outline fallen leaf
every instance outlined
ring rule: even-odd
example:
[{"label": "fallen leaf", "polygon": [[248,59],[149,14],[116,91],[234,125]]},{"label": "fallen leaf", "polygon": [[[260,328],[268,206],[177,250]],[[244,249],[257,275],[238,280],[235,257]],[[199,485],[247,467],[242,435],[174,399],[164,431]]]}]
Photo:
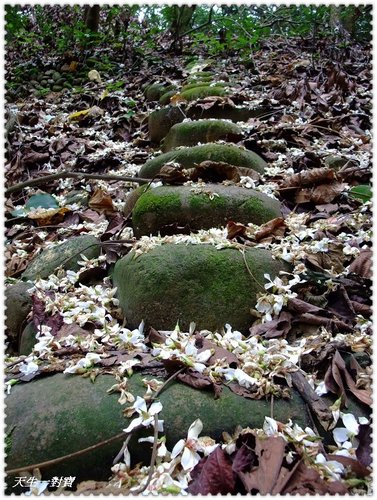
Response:
[{"label": "fallen leaf", "polygon": [[260,226],[260,227],[254,234],[255,238],[257,242],[267,237],[278,235],[281,236],[284,234],[286,226],[283,218],[278,217]]},{"label": "fallen leaf", "polygon": [[201,460],[191,473],[192,480],[189,484],[188,491],[191,495],[215,495],[219,494],[224,495],[233,493],[235,488],[235,480],[230,460],[225,454],[221,447],[217,447],[209,456]]},{"label": "fallen leaf", "polygon": [[358,442],[358,446],[356,450],[356,456],[360,463],[367,467],[372,464],[372,450],[373,452],[372,445],[372,426],[369,424],[363,424],[359,426],[359,432],[357,436]]},{"label": "fallen leaf", "polygon": [[295,196],[295,204],[301,204],[311,202],[317,204],[331,203],[336,197],[345,191],[347,184],[338,182],[337,183],[327,184],[323,184],[311,189],[308,188],[299,190]]},{"label": "fallen leaf", "polygon": [[362,249],[360,253],[351,264],[349,267],[349,272],[356,274],[364,278],[371,279],[372,277],[372,255],[373,255],[372,251],[368,248],[369,249]]},{"label": "fallen leaf", "polygon": [[254,467],[253,466],[251,471],[246,473],[242,472],[238,472],[238,475],[242,481],[248,493],[250,493],[255,490],[261,495],[265,495],[271,493],[278,478],[285,454],[284,453],[286,442],[282,437],[278,436],[278,437],[273,436],[263,439],[257,438],[255,450],[258,460],[258,465]]},{"label": "fallen leaf", "polygon": [[117,210],[114,207],[110,194],[109,196],[105,191],[100,188],[97,188],[89,200],[88,205],[90,208],[95,210],[101,213],[110,214],[108,213],[113,213]]}]

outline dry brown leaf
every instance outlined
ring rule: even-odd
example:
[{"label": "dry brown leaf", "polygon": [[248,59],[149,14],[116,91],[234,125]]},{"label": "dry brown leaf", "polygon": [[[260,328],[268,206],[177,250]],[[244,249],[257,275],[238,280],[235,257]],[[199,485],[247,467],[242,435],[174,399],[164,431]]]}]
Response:
[{"label": "dry brown leaf", "polygon": [[323,204],[332,202],[337,196],[345,191],[347,184],[338,182],[337,183],[327,184],[322,184],[314,188],[310,189],[308,188],[299,190],[295,196],[295,203],[299,204],[311,202],[317,204]]},{"label": "dry brown leaf", "polygon": [[277,437],[273,436],[263,440],[258,438],[256,440],[256,444],[255,451],[258,457],[258,466],[252,468],[251,472],[239,472],[238,474],[244,485],[248,493],[255,489],[262,495],[271,494],[279,475],[285,454],[284,454],[286,443],[284,439],[279,436]]},{"label": "dry brown leaf", "polygon": [[310,170],[306,170],[293,175],[289,176],[280,183],[280,189],[284,188],[288,188],[308,186],[312,186],[335,180],[336,176],[334,170],[327,167],[317,168]]},{"label": "dry brown leaf", "polygon": [[238,167],[232,165],[225,162],[219,162],[207,160],[202,162],[196,166],[190,175],[191,180],[195,181],[199,179],[199,178],[207,182],[221,182],[224,180],[230,180],[236,183],[240,181],[240,175]]},{"label": "dry brown leaf", "polygon": [[227,239],[231,240],[239,236],[246,237],[246,233],[247,227],[244,225],[240,223],[236,223],[232,221],[228,221],[226,228],[227,230]]},{"label": "dry brown leaf", "polygon": [[63,221],[66,213],[71,211],[65,207],[60,207],[62,208],[44,210],[43,212],[39,213],[32,213],[28,214],[28,218],[36,222],[38,226],[43,226],[54,225],[58,224]]},{"label": "dry brown leaf", "polygon": [[[267,237],[276,235],[278,233],[280,237],[284,232],[286,226],[283,218],[278,217],[260,226],[259,230],[255,232],[254,236],[257,242]],[[283,229],[283,231],[280,230]]]},{"label": "dry brown leaf", "polygon": [[95,210],[101,213],[110,214],[108,213],[113,213],[116,211],[113,205],[111,197],[104,191],[100,188],[97,188],[90,199],[88,204],[90,208]]},{"label": "dry brown leaf", "polygon": [[372,258],[373,252],[369,249],[363,249],[360,253],[355,259],[349,267],[349,272],[357,274],[363,278],[372,279]]}]

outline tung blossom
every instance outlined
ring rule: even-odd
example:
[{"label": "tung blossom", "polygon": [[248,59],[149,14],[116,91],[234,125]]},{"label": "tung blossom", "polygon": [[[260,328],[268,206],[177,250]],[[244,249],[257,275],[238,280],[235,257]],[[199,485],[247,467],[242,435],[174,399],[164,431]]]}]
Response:
[{"label": "tung blossom", "polygon": [[[159,402],[154,402],[147,410],[146,401],[139,396],[138,395],[134,404],[131,408],[139,414],[139,417],[132,420],[129,426],[125,429],[123,431],[129,434],[132,430],[141,425],[147,427],[154,423],[154,416],[158,414],[162,409],[162,404]],[[161,432],[163,431],[163,420],[158,420],[158,431]]]},{"label": "tung blossom", "polygon": [[185,471],[193,469],[201,459],[198,451],[204,452],[205,456],[209,454],[218,446],[212,439],[203,437],[204,438],[198,438],[203,428],[203,424],[200,419],[196,419],[191,425],[188,430],[187,439],[182,439],[177,442],[171,453],[172,460],[182,453],[181,460],[181,465]]}]

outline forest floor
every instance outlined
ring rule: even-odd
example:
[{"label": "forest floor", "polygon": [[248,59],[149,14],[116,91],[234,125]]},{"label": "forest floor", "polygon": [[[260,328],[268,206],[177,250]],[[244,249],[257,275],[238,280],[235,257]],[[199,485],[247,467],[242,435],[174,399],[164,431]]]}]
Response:
[{"label": "forest floor", "polygon": [[[36,344],[29,355],[19,353],[19,338],[9,337],[5,361],[9,398],[16,387],[58,372],[95,377],[105,372],[116,375],[121,404],[145,426],[155,423],[159,404],[146,408],[127,391],[127,380],[133,372],[165,378],[172,373],[179,380],[194,387],[215,386],[213,372],[222,355],[228,363],[226,368],[238,385],[238,395],[257,398],[268,396],[267,386],[279,381],[299,391],[316,419],[332,436],[323,445],[315,425],[302,429],[293,422],[283,424],[268,416],[262,429],[238,429],[236,434],[217,441],[199,439],[200,423],[193,421],[188,439],[170,451],[154,434],[152,464],[130,465],[126,446],[117,462],[108,473],[109,481],[82,481],[77,492],[104,492],[241,493],[370,493],[371,425],[367,410],[371,403],[371,172],[371,52],[358,46],[336,49],[324,46],[314,52],[301,41],[279,39],[266,42],[245,67],[236,56],[224,55],[209,65],[213,73],[235,79],[240,88],[233,102],[270,108],[264,117],[251,118],[243,126],[245,137],[241,144],[267,161],[269,167],[258,180],[242,177],[238,184],[249,184],[281,200],[284,216],[258,228],[237,224],[193,234],[133,237],[132,218],[122,211],[129,195],[139,184],[135,179],[142,165],[159,152],[148,136],[148,115],[160,105],[146,100],[142,88],[155,81],[180,84],[188,74],[187,63],[194,57],[154,54],[131,69],[126,64],[114,63],[110,72],[99,70],[101,81],[85,80],[79,86],[37,95],[23,82],[24,95],[7,103],[5,220],[6,232],[6,288],[18,284],[31,261],[42,251],[70,238],[89,233],[101,240],[101,256],[82,260],[78,271],[57,270],[47,278],[33,280],[30,291],[32,303],[28,318],[38,330]],[[293,279],[266,281],[265,293],[256,306],[258,318],[246,337],[228,327],[222,332],[173,331],[169,334],[141,328],[130,331],[123,323],[108,273],[115,262],[135,248],[141,252],[149,246],[199,239],[217,245],[230,244],[266,248],[293,266]],[[251,397],[247,382],[254,354],[263,352],[257,391]],[[59,71],[65,62],[52,57],[44,66]],[[37,483],[30,489],[45,491],[43,466]],[[208,359],[199,356],[205,339],[205,347],[218,355]],[[170,182],[168,177],[152,181],[152,187]],[[267,463],[263,453],[273,453],[276,460]],[[322,395],[332,396],[332,404],[322,403]],[[203,362],[205,369],[195,370],[195,363]]]}]

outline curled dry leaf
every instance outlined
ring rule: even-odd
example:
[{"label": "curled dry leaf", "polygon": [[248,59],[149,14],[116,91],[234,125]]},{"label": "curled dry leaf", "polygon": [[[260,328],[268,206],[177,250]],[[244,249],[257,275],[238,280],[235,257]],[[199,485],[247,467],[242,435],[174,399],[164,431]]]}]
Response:
[{"label": "curled dry leaf", "polygon": [[193,495],[216,495],[218,494],[225,495],[229,493],[233,493],[235,488],[235,478],[233,473],[231,461],[220,447],[217,447],[209,456],[204,458],[194,469],[191,474],[192,480],[189,485],[188,492]]},{"label": "curled dry leaf", "polygon": [[90,199],[88,204],[90,208],[95,210],[101,213],[110,214],[108,213],[113,213],[116,211],[113,205],[111,197],[104,191],[100,188],[97,188]]},{"label": "curled dry leaf", "polygon": [[355,259],[349,267],[349,272],[356,274],[364,278],[371,279],[372,277],[372,251],[369,249],[363,249],[360,253]]},{"label": "curled dry leaf", "polygon": [[246,237],[246,233],[247,227],[244,225],[240,223],[236,223],[232,221],[228,221],[226,228],[227,230],[227,239],[231,240],[239,236]]},{"label": "curled dry leaf", "polygon": [[325,167],[323,168],[317,168],[310,170],[306,170],[290,176],[280,182],[280,189],[291,188],[295,188],[305,186],[312,186],[335,180],[336,176],[334,170]]},{"label": "curled dry leaf", "polygon": [[254,234],[255,238],[258,242],[263,239],[268,237],[277,235],[282,236],[284,233],[286,226],[283,218],[278,217],[262,225]]},{"label": "curled dry leaf", "polygon": [[372,405],[371,391],[367,389],[359,389],[346,367],[345,363],[338,351],[336,351],[333,358],[332,363],[327,370],[324,381],[327,389],[341,397],[346,407],[348,402],[346,394],[347,389],[360,401],[368,406]]},{"label": "curled dry leaf", "polygon": [[322,184],[312,189],[308,188],[299,190],[296,194],[295,199],[295,203],[300,204],[311,202],[317,204],[331,203],[336,197],[345,191],[347,184],[338,182],[337,183],[327,184]]}]

